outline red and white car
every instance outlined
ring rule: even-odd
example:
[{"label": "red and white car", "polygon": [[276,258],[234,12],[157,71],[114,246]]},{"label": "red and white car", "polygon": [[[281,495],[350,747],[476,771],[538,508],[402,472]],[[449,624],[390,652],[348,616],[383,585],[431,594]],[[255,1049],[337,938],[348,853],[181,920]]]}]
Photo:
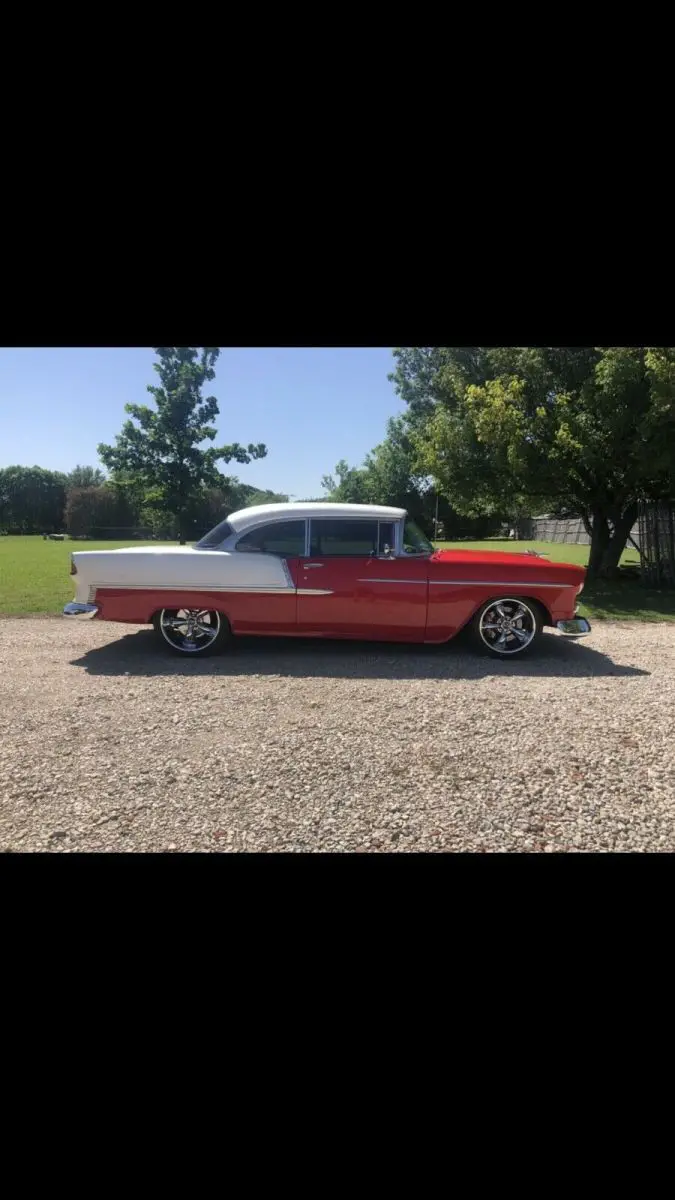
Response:
[{"label": "red and white car", "polygon": [[201,656],[220,649],[232,635],[290,636],[443,643],[469,625],[476,644],[495,655],[510,657],[530,649],[546,625],[577,639],[590,633],[590,624],[576,614],[576,601],[584,583],[585,568],[524,553],[435,549],[403,509],[380,506],[322,503],[296,503],[250,507],[228,517],[193,547],[152,547],[76,552],[71,555],[77,596],[63,613],[134,624],[153,624],[161,641],[176,652]]}]

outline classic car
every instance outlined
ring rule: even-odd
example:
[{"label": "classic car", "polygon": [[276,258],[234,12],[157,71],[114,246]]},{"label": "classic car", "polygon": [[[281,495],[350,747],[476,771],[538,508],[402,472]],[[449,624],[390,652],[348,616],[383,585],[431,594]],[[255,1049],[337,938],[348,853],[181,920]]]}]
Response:
[{"label": "classic car", "polygon": [[63,613],[111,621],[153,625],[161,642],[176,652],[203,656],[221,649],[234,634],[444,643],[468,626],[475,644],[491,654],[508,657],[530,650],[547,625],[572,638],[589,634],[591,625],[576,613],[576,600],[583,587],[585,568],[548,560],[528,553],[435,549],[403,509],[383,506],[325,503],[289,503],[251,507],[230,515],[194,546],[165,546],[74,552],[70,558],[77,594]]}]

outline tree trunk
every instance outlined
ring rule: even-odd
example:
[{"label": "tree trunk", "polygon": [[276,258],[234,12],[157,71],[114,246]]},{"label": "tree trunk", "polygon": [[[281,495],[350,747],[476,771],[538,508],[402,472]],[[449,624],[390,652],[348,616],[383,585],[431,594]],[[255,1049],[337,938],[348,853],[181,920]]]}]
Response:
[{"label": "tree trunk", "polygon": [[594,510],[592,516],[592,531],[588,570],[589,576],[607,579],[615,578],[618,573],[619,562],[633,525],[637,517],[638,507],[637,503],[631,503],[623,511],[619,510],[610,517],[608,513],[601,510]]},{"label": "tree trunk", "polygon": [[592,538],[592,514],[588,512],[582,512],[581,515],[582,522],[586,533],[589,538],[589,545]]},{"label": "tree trunk", "polygon": [[600,567],[600,575],[604,578],[615,578],[618,574],[619,563],[634,522],[637,518],[638,508],[637,503],[633,503],[615,518],[610,540],[605,550]]},{"label": "tree trunk", "polygon": [[591,538],[588,569],[589,576],[596,576],[600,574],[601,568],[610,540],[610,532],[606,514],[600,510],[593,510],[591,514]]}]

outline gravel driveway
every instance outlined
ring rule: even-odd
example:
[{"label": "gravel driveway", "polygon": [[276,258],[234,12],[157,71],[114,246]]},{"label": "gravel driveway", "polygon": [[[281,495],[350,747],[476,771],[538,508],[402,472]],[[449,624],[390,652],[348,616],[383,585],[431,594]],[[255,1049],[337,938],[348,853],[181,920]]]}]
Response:
[{"label": "gravel driveway", "polygon": [[149,630],[98,623],[36,618],[0,620],[0,848],[6,851],[317,851],[542,851],[675,849],[675,625],[596,624],[592,637],[574,645],[548,633],[532,658],[501,663],[469,652],[461,640],[442,648],[247,639],[216,659],[195,661],[165,655]]}]

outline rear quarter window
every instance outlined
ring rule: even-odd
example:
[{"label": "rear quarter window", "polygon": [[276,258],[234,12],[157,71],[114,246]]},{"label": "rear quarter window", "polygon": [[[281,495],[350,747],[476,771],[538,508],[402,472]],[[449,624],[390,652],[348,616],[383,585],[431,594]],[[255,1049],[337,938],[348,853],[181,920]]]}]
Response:
[{"label": "rear quarter window", "polygon": [[245,553],[268,553],[288,557],[299,557],[305,554],[305,520],[292,520],[272,523],[258,527],[243,535],[236,543],[236,550]]},{"label": "rear quarter window", "polygon": [[233,532],[232,528],[226,520],[221,522],[198,542],[196,544],[196,548],[209,549],[213,549],[219,547]]}]

